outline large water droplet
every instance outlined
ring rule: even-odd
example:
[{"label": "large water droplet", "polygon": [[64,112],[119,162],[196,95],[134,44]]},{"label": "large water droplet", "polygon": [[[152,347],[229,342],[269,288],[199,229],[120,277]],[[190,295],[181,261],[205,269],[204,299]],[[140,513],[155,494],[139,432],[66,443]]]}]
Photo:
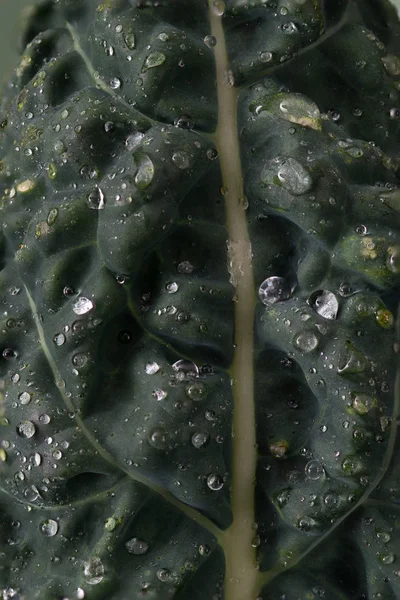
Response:
[{"label": "large water droplet", "polygon": [[190,165],[190,158],[188,154],[182,151],[176,151],[172,156],[172,161],[178,168],[183,170],[188,168]]},{"label": "large water droplet", "polygon": [[193,434],[191,438],[192,445],[197,449],[203,448],[204,447],[208,444],[210,436],[209,436],[208,432],[204,431],[200,431]]},{"label": "large water droplet", "polygon": [[122,84],[121,79],[117,77],[114,77],[110,79],[109,84],[111,89],[115,90],[120,88]]},{"label": "large water droplet", "polygon": [[327,290],[319,290],[310,295],[309,302],[313,309],[321,316],[326,319],[331,320],[335,320],[337,316],[339,308],[339,304],[336,296],[331,292]]},{"label": "large water droplet", "polygon": [[166,61],[166,55],[160,52],[153,52],[149,54],[150,55],[146,58],[142,71],[143,73],[149,69],[154,68],[160,66]]},{"label": "large water droplet", "polygon": [[74,313],[78,315],[82,315],[86,314],[91,311],[94,307],[94,306],[93,302],[89,299],[85,297],[79,297],[73,305],[73,309]]},{"label": "large water droplet", "polygon": [[217,491],[221,490],[224,484],[223,478],[219,475],[214,473],[207,476],[207,486],[213,491]]},{"label": "large water droplet", "polygon": [[278,165],[277,176],[283,187],[293,195],[301,195],[310,191],[313,184],[312,178],[308,171],[296,160],[292,158],[287,158],[283,157],[276,161]]},{"label": "large water droplet", "polygon": [[318,339],[316,335],[311,331],[307,330],[297,334],[294,341],[297,348],[306,353],[311,352],[317,348],[318,344]]},{"label": "large water droplet", "polygon": [[148,155],[144,154],[135,154],[134,159],[138,169],[134,179],[136,187],[140,189],[146,189],[151,183],[153,179],[155,170],[154,165],[151,159]]},{"label": "large water droplet", "polygon": [[100,188],[96,186],[88,195],[87,200],[89,208],[96,210],[100,210],[105,208],[105,203],[104,194]]},{"label": "large water droplet", "polygon": [[378,405],[376,399],[364,393],[356,393],[353,399],[352,405],[354,409],[357,413],[361,415],[366,414],[372,409]]},{"label": "large water droplet", "polygon": [[199,376],[199,370],[198,366],[194,363],[188,360],[181,359],[172,364],[172,369],[177,373],[176,377],[180,380],[193,379]]},{"label": "large water droplet", "polygon": [[28,405],[31,400],[31,395],[27,392],[25,391],[20,394],[18,398],[21,405]]},{"label": "large water droplet", "polygon": [[64,344],[66,339],[64,334],[60,333],[59,333],[55,335],[53,339],[56,346],[61,346]]},{"label": "large water droplet", "polygon": [[55,536],[57,532],[59,527],[57,521],[56,521],[52,519],[48,519],[41,522],[39,528],[41,534],[47,537],[51,537]]},{"label": "large water droplet", "polygon": [[17,433],[20,437],[25,438],[31,438],[35,435],[36,429],[35,424],[28,420],[24,421],[22,421],[17,427]]},{"label": "large water droplet", "polygon": [[305,473],[308,478],[312,480],[319,480],[324,474],[324,469],[321,463],[317,460],[311,460],[306,464],[305,469]]},{"label": "large water droplet", "polygon": [[141,555],[146,554],[149,548],[149,544],[145,541],[139,538],[135,537],[126,542],[125,546],[129,553],[135,555]]},{"label": "large water droplet", "polygon": [[153,361],[154,362],[150,362],[145,365],[145,370],[146,374],[153,375],[159,371],[160,369],[160,367],[157,362]]},{"label": "large water droplet", "polygon": [[88,561],[84,563],[84,574],[86,581],[89,585],[94,585],[98,584],[103,580],[104,574],[104,565],[99,557],[91,557]]},{"label": "large water droplet", "polygon": [[263,304],[267,305],[286,300],[291,296],[295,286],[286,279],[278,276],[272,276],[264,280],[259,289],[259,296]]},{"label": "large water droplet", "polygon": [[125,35],[124,36],[124,41],[126,45],[129,50],[134,50],[136,46],[136,43],[135,36],[133,33],[129,33]]},{"label": "large water droplet", "polygon": [[131,151],[137,149],[140,145],[144,137],[144,133],[138,131],[131,134],[126,138],[125,143],[127,149]]},{"label": "large water droplet", "polygon": [[150,432],[149,439],[150,445],[159,450],[165,450],[168,444],[168,436],[165,430],[162,428],[157,427]]}]

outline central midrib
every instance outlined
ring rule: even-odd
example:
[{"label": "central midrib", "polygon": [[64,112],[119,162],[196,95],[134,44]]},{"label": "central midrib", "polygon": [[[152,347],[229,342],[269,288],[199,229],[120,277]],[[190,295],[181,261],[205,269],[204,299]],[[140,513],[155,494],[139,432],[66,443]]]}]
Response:
[{"label": "central midrib", "polygon": [[257,455],[256,444],[254,393],[253,358],[254,334],[253,330],[255,301],[251,246],[246,217],[237,122],[237,89],[225,83],[229,80],[229,65],[221,15],[216,14],[210,1],[210,13],[211,31],[216,40],[215,53],[218,97],[218,124],[216,137],[223,182],[229,238],[228,247],[228,267],[235,290],[235,351],[232,369],[233,380],[232,387],[234,404],[233,415],[233,441],[231,502],[234,522],[224,535],[222,542],[226,560],[225,595],[226,600],[256,600],[259,591],[256,552],[253,541],[256,536],[254,510],[254,495]]}]

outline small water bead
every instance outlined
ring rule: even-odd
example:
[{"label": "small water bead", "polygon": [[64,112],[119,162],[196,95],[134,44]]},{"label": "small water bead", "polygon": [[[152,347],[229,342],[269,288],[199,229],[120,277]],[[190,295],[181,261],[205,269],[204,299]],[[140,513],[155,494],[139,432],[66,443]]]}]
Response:
[{"label": "small water bead", "polygon": [[39,531],[40,529],[41,534],[47,537],[52,537],[56,535],[58,531],[59,527],[58,522],[52,519],[48,519],[43,521],[42,521],[39,526]]},{"label": "small water bead", "polygon": [[396,120],[400,119],[400,109],[398,108],[391,108],[389,112],[389,115],[391,119],[396,119]]},{"label": "small water bead", "polygon": [[83,600],[85,597],[85,591],[80,587],[78,587],[76,591],[76,599],[79,600]]},{"label": "small water bead", "polygon": [[44,425],[45,425],[49,424],[51,420],[49,415],[45,413],[44,413],[39,416],[39,422]]},{"label": "small water bead", "polygon": [[66,339],[65,335],[61,333],[59,333],[54,336],[53,340],[56,346],[61,346],[65,343]]},{"label": "small water bead", "polygon": [[198,432],[196,432],[192,435],[191,440],[192,445],[197,449],[200,449],[206,447],[210,439],[208,432],[202,431]]},{"label": "small water bead", "polygon": [[67,297],[71,297],[75,295],[76,293],[75,289],[71,286],[65,286],[63,289],[63,295]]},{"label": "small water bead", "polygon": [[188,261],[183,261],[179,263],[177,267],[178,272],[182,274],[191,274],[194,270],[194,266]]},{"label": "small water bead", "polygon": [[125,34],[123,37],[125,44],[129,50],[134,50],[136,46],[136,39],[134,34],[132,33],[127,33],[129,34]]},{"label": "small water bead", "polygon": [[391,536],[389,532],[379,529],[376,530],[376,535],[377,539],[385,544],[386,544],[391,540]]},{"label": "small water bead", "polygon": [[128,551],[130,554],[137,555],[143,555],[147,553],[149,548],[149,544],[145,541],[139,538],[135,537],[134,537],[125,543],[125,547]]},{"label": "small water bead", "polygon": [[138,169],[134,179],[135,184],[138,189],[142,190],[147,188],[151,183],[154,177],[155,170],[154,165],[151,159],[148,155],[144,154],[140,154],[139,156],[135,155],[135,162],[137,163]]},{"label": "small water bead", "polygon": [[328,320],[335,320],[337,316],[339,308],[339,304],[336,296],[331,292],[327,290],[319,290],[310,295],[309,302],[312,308],[322,317]]},{"label": "small water bead", "polygon": [[211,35],[206,35],[203,40],[206,45],[211,48],[211,47],[215,47],[217,41],[215,37]]},{"label": "small water bead", "polygon": [[268,51],[264,51],[259,54],[260,60],[263,63],[267,63],[272,61],[273,56],[272,52]]},{"label": "small water bead", "polygon": [[297,334],[295,338],[294,342],[298,349],[306,353],[311,352],[317,348],[318,344],[318,339],[316,335],[311,331],[307,330]]},{"label": "small water bead", "polygon": [[217,150],[213,148],[209,148],[206,152],[206,155],[209,160],[215,160],[218,156],[218,152]]},{"label": "small water bead", "polygon": [[267,305],[286,300],[290,297],[294,289],[294,285],[290,283],[287,279],[277,276],[272,276],[263,281],[259,288],[259,296],[263,304]]},{"label": "small water bead", "polygon": [[224,484],[224,480],[223,479],[220,475],[214,473],[207,476],[207,485],[211,491],[217,491],[221,490]]},{"label": "small water bead", "polygon": [[130,331],[126,330],[121,330],[118,334],[118,338],[119,343],[124,344],[129,344],[132,340],[132,335]]},{"label": "small water bead", "polygon": [[281,27],[285,34],[290,35],[291,35],[295,34],[299,32],[298,28],[294,22],[290,21],[287,21],[289,22],[283,24],[282,27]]},{"label": "small water bead", "polygon": [[36,431],[36,429],[35,424],[30,421],[27,420],[23,421],[18,425],[16,430],[18,435],[23,438],[31,438],[35,435]]},{"label": "small water bead", "polygon": [[326,506],[330,509],[336,508],[339,504],[340,503],[340,499],[339,495],[335,492],[327,492],[324,497],[323,501]]},{"label": "small water bead", "polygon": [[20,393],[18,398],[21,405],[28,405],[31,400],[31,396],[27,391]]},{"label": "small water bead", "polygon": [[86,314],[91,311],[94,307],[94,306],[93,302],[89,299],[85,297],[79,297],[73,305],[73,309],[74,313],[78,315],[82,315]]},{"label": "small water bead", "polygon": [[91,557],[88,561],[84,563],[84,574],[86,581],[89,585],[96,585],[100,583],[103,579],[104,575],[104,565],[99,557]]},{"label": "small water bead", "polygon": [[105,208],[105,200],[103,191],[98,187],[97,187],[89,193],[87,199],[88,207],[94,210],[101,210]]},{"label": "small water bead", "polygon": [[18,383],[20,380],[20,375],[18,373],[14,373],[11,377],[11,381],[14,383]]},{"label": "small water bead", "polygon": [[206,544],[200,544],[198,550],[199,554],[202,556],[207,556],[210,552],[210,547]]},{"label": "small water bead", "polygon": [[190,117],[186,115],[182,115],[180,116],[174,120],[174,125],[179,128],[181,129],[190,130],[194,128],[194,123],[191,117]]},{"label": "small water bead", "polygon": [[387,553],[389,554],[379,554],[379,560],[383,563],[381,564],[388,565],[393,564],[395,561],[396,556],[392,553]]},{"label": "small water bead", "polygon": [[122,83],[121,79],[117,77],[114,77],[110,79],[109,84],[111,89],[116,90],[120,88],[122,84]]},{"label": "small water bead", "polygon": [[168,33],[162,32],[158,35],[158,39],[159,39],[164,42],[167,42],[169,39]]},{"label": "small water bead", "polygon": [[305,473],[308,478],[312,480],[319,480],[324,474],[324,469],[321,463],[317,460],[311,460],[306,464],[305,469]]},{"label": "small water bead", "polygon": [[158,401],[160,401],[164,400],[167,396],[167,392],[159,388],[157,388],[152,392],[152,396]]},{"label": "small water bead", "polygon": [[145,370],[146,374],[150,375],[154,375],[156,373],[160,370],[160,367],[157,362],[153,361],[154,362],[150,362],[145,365]]}]

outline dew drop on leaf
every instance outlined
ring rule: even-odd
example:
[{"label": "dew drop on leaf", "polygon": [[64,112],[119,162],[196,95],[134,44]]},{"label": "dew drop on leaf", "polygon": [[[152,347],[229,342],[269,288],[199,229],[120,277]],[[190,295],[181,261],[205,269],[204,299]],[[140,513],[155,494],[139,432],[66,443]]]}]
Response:
[{"label": "dew drop on leaf", "polygon": [[315,480],[317,480],[321,478],[324,474],[324,469],[321,463],[317,460],[311,460],[306,464],[305,469],[305,473],[308,479]]},{"label": "dew drop on leaf", "polygon": [[135,36],[133,33],[129,33],[125,35],[124,36],[124,40],[125,44],[129,50],[134,50],[136,46],[136,41]]},{"label": "dew drop on leaf", "polygon": [[216,38],[215,37],[211,35],[208,35],[204,37],[204,43],[210,48],[215,46],[217,42]]},{"label": "dew drop on leaf", "polygon": [[21,405],[28,405],[31,399],[31,396],[27,391],[23,392],[19,395],[19,401]]},{"label": "dew drop on leaf", "polygon": [[137,149],[140,145],[144,137],[144,133],[138,131],[131,134],[126,138],[125,143],[126,148],[131,151]]},{"label": "dew drop on leaf", "polygon": [[259,56],[262,63],[267,63],[271,61],[273,57],[273,56],[272,52],[268,51],[262,51]]},{"label": "dew drop on leaf", "polygon": [[135,162],[138,166],[138,170],[135,176],[135,184],[138,189],[146,189],[151,183],[154,177],[154,171],[155,173],[154,165],[151,159],[148,155],[144,154],[138,154],[134,156]]},{"label": "dew drop on leaf", "polygon": [[94,306],[93,302],[89,299],[85,297],[79,297],[73,305],[73,309],[74,313],[78,315],[82,315],[86,314],[91,311],[94,307]]},{"label": "dew drop on leaf", "polygon": [[35,424],[28,420],[25,420],[20,423],[17,427],[17,433],[20,437],[25,438],[31,438],[35,435],[36,429]]},{"label": "dew drop on leaf", "polygon": [[59,527],[57,521],[56,521],[52,519],[48,519],[41,522],[39,528],[41,534],[47,537],[52,537],[56,535]]},{"label": "dew drop on leaf", "polygon": [[146,364],[145,369],[146,374],[153,375],[159,371],[160,369],[160,365],[159,367],[158,363],[153,361]]},{"label": "dew drop on leaf", "polygon": [[160,401],[164,400],[167,396],[167,392],[159,388],[157,388],[152,392],[152,396],[158,401]]},{"label": "dew drop on leaf", "polygon": [[56,346],[61,346],[65,343],[66,339],[64,334],[60,333],[59,333],[54,336],[53,340]]},{"label": "dew drop on leaf", "polygon": [[121,79],[117,77],[114,77],[110,79],[109,84],[111,89],[115,90],[120,88],[122,84]]},{"label": "dew drop on leaf", "polygon": [[105,203],[104,194],[102,190],[98,187],[95,187],[88,195],[87,200],[89,208],[96,210],[100,210],[105,208]]},{"label": "dew drop on leaf", "polygon": [[207,485],[211,491],[217,491],[221,490],[224,484],[223,478],[219,475],[214,473],[207,476]]},{"label": "dew drop on leaf", "polygon": [[200,431],[194,433],[191,438],[192,445],[197,449],[199,449],[204,447],[208,444],[210,437],[207,431]]},{"label": "dew drop on leaf", "polygon": [[146,70],[154,68],[163,65],[166,60],[166,55],[160,52],[152,52],[146,59],[143,68],[142,72],[145,72]]},{"label": "dew drop on leaf", "polygon": [[185,390],[188,397],[196,402],[201,401],[205,399],[207,395],[207,390],[206,385],[202,382],[196,382],[188,385]]},{"label": "dew drop on leaf", "polygon": [[176,151],[172,156],[172,161],[178,168],[183,170],[186,169],[190,166],[190,159],[187,153],[186,153],[182,151]]},{"label": "dew drop on leaf", "polygon": [[331,292],[327,290],[319,290],[310,295],[309,302],[312,308],[322,317],[328,320],[335,320],[337,316],[339,308],[338,298]]},{"label": "dew drop on leaf", "polygon": [[295,338],[294,342],[298,349],[306,353],[311,352],[317,348],[318,344],[318,339],[316,335],[311,331],[303,331],[298,334]]},{"label": "dew drop on leaf", "polygon": [[100,583],[103,579],[104,575],[104,565],[99,557],[91,557],[88,561],[84,563],[84,574],[86,581],[89,585],[96,585]]},{"label": "dew drop on leaf", "polygon": [[166,431],[162,428],[156,428],[151,431],[149,437],[149,441],[151,446],[159,450],[163,450],[167,448],[168,442],[168,437]]},{"label": "dew drop on leaf", "polygon": [[179,263],[177,267],[178,272],[182,274],[191,274],[194,270],[194,266],[188,261],[183,261]]},{"label": "dew drop on leaf", "polygon": [[165,568],[160,568],[162,569],[158,569],[156,574],[159,581],[164,582],[168,581],[170,576],[170,572],[169,570]]},{"label": "dew drop on leaf", "polygon": [[193,379],[199,376],[199,370],[198,366],[194,363],[188,360],[181,359],[172,364],[172,368],[177,374],[177,378],[180,380],[189,379]]},{"label": "dew drop on leaf", "polygon": [[267,305],[286,300],[290,297],[295,287],[285,278],[277,276],[272,276],[263,281],[259,288],[259,296],[263,304]]},{"label": "dew drop on leaf", "polygon": [[277,176],[282,186],[289,192],[294,195],[301,195],[310,191],[313,184],[312,178],[308,171],[296,160],[290,157],[288,158],[279,158],[277,172]]},{"label": "dew drop on leaf", "polygon": [[135,537],[134,537],[125,543],[125,547],[128,551],[130,554],[137,555],[141,555],[146,554],[149,548],[149,544],[145,541],[139,538]]},{"label": "dew drop on leaf", "polygon": [[212,12],[218,16],[222,16],[224,14],[226,6],[224,0],[213,0],[212,7]]}]

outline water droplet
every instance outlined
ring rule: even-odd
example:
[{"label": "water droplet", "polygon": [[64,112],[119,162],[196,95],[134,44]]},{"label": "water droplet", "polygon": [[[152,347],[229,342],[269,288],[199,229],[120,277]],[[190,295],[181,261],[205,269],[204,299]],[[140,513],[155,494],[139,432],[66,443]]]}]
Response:
[{"label": "water droplet", "polygon": [[208,444],[210,437],[208,433],[204,431],[200,431],[193,434],[191,438],[192,445],[197,449],[200,449],[204,447]]},{"label": "water droplet", "polygon": [[321,115],[318,106],[312,101],[304,95],[295,93],[288,94],[284,94],[284,99],[280,102],[279,107],[282,118],[291,122],[317,130],[321,130]]},{"label": "water droplet", "polygon": [[96,187],[88,194],[87,201],[89,208],[96,210],[100,210],[105,208],[105,203],[104,194],[102,190],[98,187]]},{"label": "water droplet", "polygon": [[74,313],[78,315],[82,315],[86,314],[91,311],[94,307],[94,306],[93,302],[89,299],[85,297],[79,297],[73,305],[73,309]]},{"label": "water droplet", "polygon": [[179,288],[178,284],[175,282],[168,282],[165,287],[166,287],[166,291],[170,294],[173,294],[177,292]]},{"label": "water droplet", "polygon": [[31,438],[35,435],[36,429],[35,425],[31,421],[25,420],[27,421],[22,421],[17,427],[17,433],[20,437],[25,438]]},{"label": "water droplet", "polygon": [[114,531],[117,525],[117,521],[115,518],[111,517],[109,518],[107,518],[104,524],[104,526],[105,530],[110,532]]},{"label": "water droplet", "polygon": [[177,267],[178,272],[182,274],[191,274],[194,270],[194,266],[188,261],[183,261],[179,263]]},{"label": "water droplet", "polygon": [[140,145],[145,135],[141,132],[137,131],[128,136],[125,141],[126,148],[131,151],[137,149]]},{"label": "water droplet", "polygon": [[202,556],[207,556],[210,552],[210,547],[206,544],[200,544],[198,550],[199,554]]},{"label": "water droplet", "polygon": [[311,176],[307,170],[296,160],[292,158],[280,158],[278,164],[277,176],[283,187],[292,194],[297,195],[305,194],[311,190],[313,183]]},{"label": "water droplet", "polygon": [[306,353],[311,352],[317,348],[318,344],[318,339],[315,334],[311,331],[306,330],[297,334],[295,338],[294,342],[298,349]]},{"label": "water droplet", "polygon": [[325,495],[323,500],[325,505],[329,508],[332,509],[337,507],[339,503],[340,499],[337,493],[335,492],[327,492]]},{"label": "water droplet", "polygon": [[170,571],[167,569],[163,568],[158,570],[156,574],[159,581],[164,582],[168,581],[168,580],[170,576]]},{"label": "water droplet", "polygon": [[187,153],[186,153],[182,151],[176,151],[172,156],[172,160],[173,162],[178,168],[183,170],[188,168],[190,165],[190,159]]},{"label": "water droplet", "polygon": [[322,317],[328,320],[335,320],[339,309],[339,304],[336,296],[331,292],[327,290],[319,290],[310,295],[309,302],[312,308]]},{"label": "water droplet", "polygon": [[217,42],[216,38],[215,37],[211,35],[208,35],[204,37],[204,43],[210,48],[215,46]]},{"label": "water droplet", "polygon": [[193,379],[199,376],[199,370],[197,365],[189,360],[181,359],[172,364],[172,368],[177,374],[177,378],[180,380]]},{"label": "water droplet", "polygon": [[214,473],[207,476],[207,485],[211,491],[217,491],[221,490],[224,484],[223,478],[219,475]]},{"label": "water droplet", "polygon": [[21,405],[28,405],[31,399],[31,395],[27,392],[25,391],[20,394],[18,398]]},{"label": "water droplet", "polygon": [[135,36],[133,33],[129,33],[125,35],[124,36],[124,41],[126,45],[129,50],[134,50],[136,46],[136,41]]},{"label": "water droplet", "polygon": [[16,358],[17,356],[17,355],[16,351],[11,348],[5,348],[2,353],[2,357],[6,360],[11,360]]},{"label": "water droplet", "polygon": [[212,6],[212,10],[214,14],[218,16],[222,16],[224,14],[226,6],[225,5],[225,1],[223,0],[213,0]]},{"label": "water droplet", "polygon": [[272,60],[273,56],[272,52],[268,51],[262,51],[259,56],[261,62],[266,63],[270,62]]},{"label": "water droplet", "polygon": [[69,297],[71,297],[75,295],[75,289],[71,286],[65,286],[63,290],[63,292],[64,296]]},{"label": "water droplet", "polygon": [[394,563],[395,561],[395,556],[393,553],[389,553],[387,554],[379,554],[379,560],[385,565],[389,565]]},{"label": "water droplet", "polygon": [[152,392],[152,396],[158,401],[160,401],[164,400],[167,396],[167,392],[159,388],[157,388]]},{"label": "water droplet", "polygon": [[290,35],[296,34],[299,31],[295,23],[291,21],[288,21],[282,25],[282,30],[283,30],[285,34]]},{"label": "water droplet", "polygon": [[136,187],[140,189],[146,189],[151,183],[153,179],[155,170],[154,165],[151,159],[148,155],[144,154],[135,154],[134,158],[138,169],[134,179]]},{"label": "water droplet", "polygon": [[65,343],[66,339],[65,335],[61,333],[59,333],[54,336],[53,340],[56,346],[61,346]]},{"label": "water droplet", "polygon": [[364,393],[355,393],[352,404],[353,407],[356,412],[361,415],[366,414],[372,409],[378,405],[376,399]]},{"label": "water droplet", "polygon": [[45,413],[44,413],[39,416],[39,422],[44,425],[45,425],[49,424],[51,420],[49,415]]},{"label": "water droplet", "polygon": [[110,79],[109,84],[111,88],[111,89],[115,90],[120,88],[122,83],[120,78],[116,77],[114,77]]},{"label": "water droplet", "polygon": [[59,527],[57,521],[56,521],[52,519],[49,519],[42,521],[39,526],[39,529],[42,534],[43,535],[47,537],[52,537],[56,535]]},{"label": "water droplet", "polygon": [[115,127],[115,124],[111,121],[106,121],[104,125],[104,129],[106,133],[109,133],[113,131]]},{"label": "water droplet", "polygon": [[141,555],[146,554],[149,548],[149,544],[145,541],[139,538],[135,537],[126,542],[125,546],[129,553],[135,555]]},{"label": "water droplet", "polygon": [[159,450],[163,450],[167,448],[168,442],[168,436],[165,430],[161,428],[156,428],[151,431],[148,438],[151,445],[155,448]]},{"label": "water droplet", "polygon": [[189,130],[193,129],[194,125],[194,123],[190,116],[184,115],[182,115],[175,119],[174,124],[175,126],[181,129]]},{"label": "water droplet", "polygon": [[166,61],[166,55],[160,52],[153,52],[149,54],[149,55],[146,59],[143,67],[142,72],[145,72],[146,70],[160,66]]},{"label": "water droplet", "polygon": [[377,539],[385,544],[386,544],[391,540],[391,536],[389,532],[379,529],[377,529],[376,532]]},{"label": "water droplet", "polygon": [[146,364],[145,369],[146,374],[153,375],[159,371],[160,369],[160,365],[159,367],[158,363],[153,361]]},{"label": "water droplet", "polygon": [[186,393],[188,397],[195,401],[201,401],[205,399],[207,395],[207,389],[204,383],[202,382],[195,382],[197,383],[192,383],[186,387]]},{"label": "water droplet", "polygon": [[264,280],[259,289],[259,296],[262,302],[266,305],[286,300],[291,296],[295,286],[286,279],[282,277],[272,276]]},{"label": "water droplet", "polygon": [[317,460],[311,460],[306,464],[305,469],[305,473],[308,478],[312,480],[319,480],[324,474],[324,469],[321,463]]},{"label": "water droplet", "polygon": [[84,574],[86,581],[89,585],[94,585],[98,584],[103,580],[104,574],[104,566],[100,558],[96,557],[91,557],[88,561],[84,563]]}]

